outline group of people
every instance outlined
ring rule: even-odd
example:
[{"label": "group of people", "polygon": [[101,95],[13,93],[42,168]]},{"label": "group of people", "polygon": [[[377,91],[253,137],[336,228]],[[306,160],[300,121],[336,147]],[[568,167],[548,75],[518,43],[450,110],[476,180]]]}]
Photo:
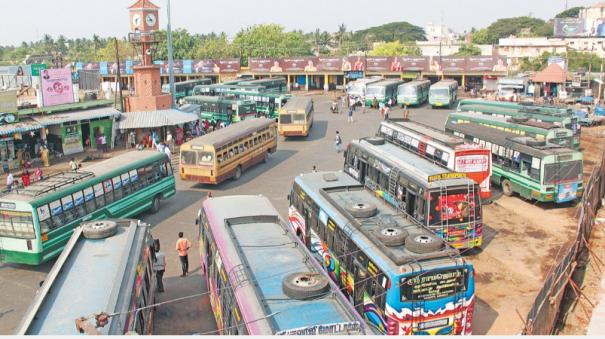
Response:
[{"label": "group of people", "polygon": [[33,182],[39,181],[43,179],[43,172],[41,168],[37,167],[33,173],[33,178],[30,172],[28,167],[23,169],[20,177],[21,179],[21,183],[15,178],[12,172],[8,172],[6,180],[6,191],[12,191],[21,187],[26,187],[31,184],[33,179]]},{"label": "group of people", "polygon": [[[153,268],[156,273],[157,285],[157,289],[160,293],[164,292],[163,278],[166,268],[166,257],[164,253],[160,251],[160,243],[157,238],[154,242],[155,257],[153,263]],[[179,231],[178,235],[178,239],[176,243],[176,250],[181,264],[182,272],[181,277],[185,277],[188,273],[189,267],[188,252],[192,245],[191,241],[184,237],[184,233]]]}]

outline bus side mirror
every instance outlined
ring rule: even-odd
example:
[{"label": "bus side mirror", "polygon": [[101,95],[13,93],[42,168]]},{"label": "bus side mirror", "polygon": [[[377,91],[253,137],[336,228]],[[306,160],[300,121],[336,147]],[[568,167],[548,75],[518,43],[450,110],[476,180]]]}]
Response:
[{"label": "bus side mirror", "polygon": [[199,225],[199,220],[197,217],[195,220],[195,225]]}]

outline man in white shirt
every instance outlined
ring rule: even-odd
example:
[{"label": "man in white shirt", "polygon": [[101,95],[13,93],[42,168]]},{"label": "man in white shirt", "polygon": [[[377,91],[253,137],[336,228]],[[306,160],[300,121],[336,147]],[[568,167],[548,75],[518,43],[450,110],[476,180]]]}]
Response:
[{"label": "man in white shirt", "polygon": [[163,279],[164,271],[165,273],[166,261],[165,256],[163,252],[160,252],[160,245],[159,240],[156,239],[154,242],[154,247],[156,251],[155,256],[155,260],[153,264],[153,268],[156,273],[157,284],[157,288],[158,292],[164,292]]},{"label": "man in white shirt", "polygon": [[9,192],[11,190],[14,183],[14,177],[12,173],[10,171],[7,176],[6,183],[6,185]]},{"label": "man in white shirt", "polygon": [[171,152],[169,147],[167,146],[165,146],[164,148],[164,152],[168,157],[170,161],[171,158]]}]

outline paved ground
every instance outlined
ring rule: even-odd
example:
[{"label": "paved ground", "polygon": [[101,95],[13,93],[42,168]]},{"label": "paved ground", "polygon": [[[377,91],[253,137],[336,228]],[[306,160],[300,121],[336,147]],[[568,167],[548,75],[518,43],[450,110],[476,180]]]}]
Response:
[{"label": "paved ground", "polygon": [[[310,136],[304,139],[280,139],[278,149],[267,164],[261,164],[244,173],[239,181],[228,181],[216,187],[205,186],[177,180],[177,195],[164,203],[158,214],[139,216],[154,226],[153,235],[161,240],[163,250],[167,255],[168,265],[165,277],[166,292],[158,296],[159,302],[204,293],[206,287],[199,268],[200,264],[194,219],[202,199],[210,189],[214,196],[237,194],[263,194],[270,199],[283,216],[287,216],[287,196],[294,176],[311,170],[314,164],[320,170],[342,170],[342,155],[334,151],[333,140],[336,130],[340,130],[345,145],[352,139],[375,134],[380,118],[376,110],[363,115],[359,109],[354,114],[355,123],[347,123],[346,114],[329,114],[330,100],[318,98],[316,106],[316,120]],[[522,324],[517,311],[524,317],[539,288],[543,276],[570,228],[566,217],[567,209],[554,209],[529,203],[517,198],[498,198],[496,204],[485,206],[485,249],[469,258],[476,267],[478,304],[475,313],[474,325],[476,334],[518,334]],[[10,333],[23,314],[50,265],[37,268],[3,265],[0,269],[0,333]],[[216,329],[207,297],[198,295],[187,300],[160,306],[157,310],[156,334],[174,334],[213,333]],[[194,244],[190,256],[191,275],[185,278],[179,277],[180,269],[174,246],[178,231],[183,231]],[[421,108],[412,110],[411,118],[443,129],[448,110]],[[402,114],[397,109],[391,116]]]}]

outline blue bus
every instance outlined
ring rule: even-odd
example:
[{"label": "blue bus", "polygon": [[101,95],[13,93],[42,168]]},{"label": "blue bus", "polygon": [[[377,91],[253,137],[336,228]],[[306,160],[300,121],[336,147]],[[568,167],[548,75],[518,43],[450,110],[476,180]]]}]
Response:
[{"label": "blue bus", "polygon": [[298,175],[295,179],[289,197],[289,220],[292,230],[299,236],[330,276],[341,288],[360,314],[379,332],[390,335],[428,334],[471,334],[475,298],[473,265],[460,256],[459,252],[423,226],[379,199],[353,178],[342,172],[318,172]]}]

